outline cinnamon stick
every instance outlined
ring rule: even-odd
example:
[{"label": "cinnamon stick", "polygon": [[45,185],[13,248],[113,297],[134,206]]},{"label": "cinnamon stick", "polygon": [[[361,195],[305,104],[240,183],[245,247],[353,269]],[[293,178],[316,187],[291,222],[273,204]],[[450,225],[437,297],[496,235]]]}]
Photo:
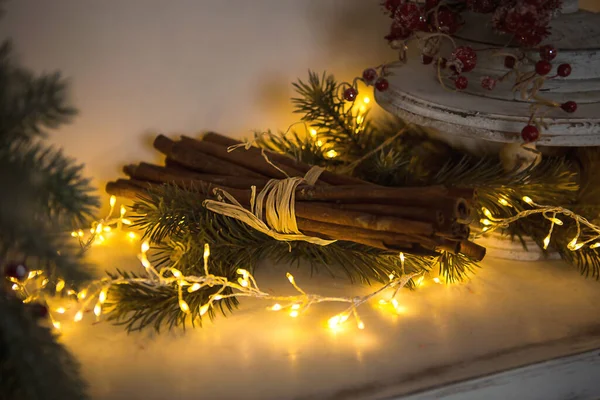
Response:
[{"label": "cinnamon stick", "polygon": [[[265,150],[265,152],[271,161],[280,167],[285,166],[299,170],[303,175],[313,167],[308,164],[297,161],[292,158],[285,155]],[[343,175],[333,173],[329,171],[324,171],[320,177],[321,181],[334,185],[360,185],[377,186],[371,183],[354,177]],[[231,138],[212,132],[208,132],[203,135],[201,140],[221,145],[227,147],[243,143]],[[261,150],[256,147],[251,147],[247,150],[242,148],[231,153],[235,155],[238,151],[239,156],[241,152],[252,153],[261,157]]]},{"label": "cinnamon stick", "polygon": [[209,155],[203,154],[199,155],[198,152],[181,142],[175,142],[163,135],[158,135],[154,142],[154,147],[162,153],[181,164],[190,169],[207,173],[222,175],[254,177],[264,178],[265,176],[251,170]]},{"label": "cinnamon stick", "polygon": [[295,168],[282,164],[277,165],[285,174],[280,171],[268,163],[264,157],[260,153],[249,151],[245,152],[239,151],[229,152],[228,147],[207,141],[201,141],[185,136],[181,136],[181,142],[195,149],[204,154],[210,155],[244,167],[271,178],[282,179],[289,177],[302,177],[305,173]]}]

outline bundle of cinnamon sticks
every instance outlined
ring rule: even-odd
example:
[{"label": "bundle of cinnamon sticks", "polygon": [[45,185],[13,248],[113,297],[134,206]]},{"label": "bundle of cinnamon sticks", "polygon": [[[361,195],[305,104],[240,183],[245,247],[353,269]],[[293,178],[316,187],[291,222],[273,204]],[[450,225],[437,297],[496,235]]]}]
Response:
[{"label": "bundle of cinnamon sticks", "polygon": [[[350,241],[381,249],[421,255],[434,255],[442,251],[466,255],[478,261],[485,257],[485,249],[469,240],[469,204],[474,194],[472,190],[459,190],[440,186],[397,188],[379,186],[357,178],[325,171],[314,186],[300,185],[296,191],[295,211],[298,227],[304,234],[323,238]],[[193,185],[207,195],[199,195],[199,203],[215,195],[215,190],[225,190],[244,206],[250,205],[252,185],[261,190],[270,179],[284,179],[288,177],[304,176],[312,167],[282,154],[265,151],[255,147],[244,148],[239,141],[214,133],[206,133],[200,140],[184,136],[176,142],[160,134],[154,141],[154,147],[166,157],[165,166],[142,163],[125,166],[124,171],[129,178],[107,183],[106,189],[109,194],[131,198],[135,198],[154,185],[174,184],[184,188]],[[229,146],[240,145],[236,150],[228,151]]]}]

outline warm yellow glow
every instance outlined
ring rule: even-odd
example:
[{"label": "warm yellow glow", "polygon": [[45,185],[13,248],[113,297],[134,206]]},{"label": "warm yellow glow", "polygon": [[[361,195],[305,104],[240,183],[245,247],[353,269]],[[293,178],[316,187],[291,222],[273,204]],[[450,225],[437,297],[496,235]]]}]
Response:
[{"label": "warm yellow glow", "polygon": [[205,260],[209,258],[210,254],[210,247],[207,242],[204,246],[204,252],[203,256]]},{"label": "warm yellow glow", "polygon": [[359,321],[357,325],[359,330],[360,328],[361,330],[365,329],[365,326],[363,322],[361,321]]},{"label": "warm yellow glow", "polygon": [[370,98],[366,96],[365,96],[363,100],[363,101],[365,104],[369,104],[370,102]]},{"label": "warm yellow glow", "polygon": [[190,310],[189,306],[185,300],[181,299],[179,301],[179,306],[182,312],[183,311],[184,313],[188,313]]},{"label": "warm yellow glow", "polygon": [[122,205],[121,204],[120,211],[120,217],[123,218],[126,213],[126,208]]},{"label": "warm yellow glow", "polygon": [[241,278],[238,278],[238,282],[241,286],[246,287],[248,287],[249,284],[247,280],[243,278],[239,277]]},{"label": "warm yellow glow", "polygon": [[111,232],[112,228],[109,226],[105,226],[103,229],[104,232]]},{"label": "warm yellow glow", "polygon": [[103,235],[99,235],[98,238],[97,237],[99,243],[103,243],[105,241],[105,237]]},{"label": "warm yellow glow", "polygon": [[122,218],[121,221],[124,225],[130,225],[132,224],[131,220],[124,218]]},{"label": "warm yellow glow", "polygon": [[149,241],[144,241],[141,246],[141,252],[144,253],[148,252],[150,248],[150,246]]},{"label": "warm yellow glow", "polygon": [[99,298],[99,303],[102,304],[106,301],[107,297],[107,289],[102,289],[99,295],[98,300]]},{"label": "warm yellow glow", "polygon": [[357,119],[357,123],[360,124],[363,122],[364,118],[364,116],[360,115],[359,115],[355,118]]},{"label": "warm yellow glow", "polygon": [[274,304],[271,308],[271,310],[276,311],[278,311],[282,309],[282,306],[279,304],[278,303]]},{"label": "warm yellow glow", "polygon": [[435,283],[440,284],[441,282],[441,281],[438,277],[434,277],[433,280]]},{"label": "warm yellow glow", "polygon": [[60,314],[64,314],[66,311],[67,310],[63,307],[60,307],[58,308],[54,311]]},{"label": "warm yellow glow", "polygon": [[332,317],[328,320],[328,324],[331,329],[334,329],[338,327],[341,323],[341,316],[339,315],[335,315],[337,316]]},{"label": "warm yellow glow", "polygon": [[77,322],[81,321],[83,318],[83,313],[82,311],[78,311],[75,315],[74,317],[74,321]]},{"label": "warm yellow glow", "polygon": [[312,137],[316,137],[317,135],[317,130],[313,129],[310,129],[310,134]]},{"label": "warm yellow glow", "polygon": [[13,284],[11,288],[12,288],[13,291],[15,291],[19,290],[19,285],[17,284]]},{"label": "warm yellow glow", "polygon": [[380,299],[379,302],[380,305],[385,305],[389,303],[384,299]]},{"label": "warm yellow glow", "polygon": [[45,280],[44,278],[41,284],[42,289],[43,288],[49,283],[49,279],[45,278]]},{"label": "warm yellow glow", "polygon": [[216,301],[221,300],[223,297],[220,295],[215,295],[214,297],[213,295],[213,300]]},{"label": "warm yellow glow", "polygon": [[510,206],[510,203],[506,200],[502,198],[499,198],[498,201],[498,203],[504,206]]},{"label": "warm yellow glow", "polygon": [[56,321],[53,321],[53,325],[55,329],[60,330],[61,326],[60,322]]},{"label": "warm yellow glow", "polygon": [[487,218],[492,219],[493,219],[493,215],[491,213],[487,208],[483,207],[482,210],[483,213]]},{"label": "warm yellow glow", "polygon": [[292,274],[288,272],[287,274],[286,272],[286,277],[287,277],[290,283],[295,284],[295,280]]},{"label": "warm yellow glow", "polygon": [[206,305],[201,306],[199,310],[200,316],[203,316],[207,312],[209,308],[209,304],[204,304]]},{"label": "warm yellow glow", "polygon": [[70,288],[67,292],[67,295],[77,295],[77,292],[75,290],[71,289]]},{"label": "warm yellow glow", "polygon": [[131,239],[135,239],[136,237],[135,233],[134,232],[130,232],[126,235]]},{"label": "warm yellow glow", "polygon": [[577,243],[578,237],[576,237],[572,239],[572,240],[567,246],[570,250],[575,251],[579,249],[585,245],[582,243]]},{"label": "warm yellow glow", "polygon": [[590,246],[591,249],[600,247],[600,242],[597,242],[591,245]]},{"label": "warm yellow glow", "polygon": [[533,200],[529,197],[527,196],[523,196],[522,199],[524,202],[530,205],[533,205],[534,204]]},{"label": "warm yellow glow", "polygon": [[102,307],[100,303],[97,303],[94,308],[94,314],[99,317],[101,315]]},{"label": "warm yellow glow", "polygon": [[116,196],[112,195],[111,194],[109,201],[110,207],[114,207],[116,203]]},{"label": "warm yellow glow", "polygon": [[299,315],[298,311],[294,310],[292,311],[291,311],[289,315],[294,318],[298,316]]},{"label": "warm yellow glow", "polygon": [[182,274],[179,270],[175,268],[171,268],[171,272],[175,278],[179,279],[183,276]]},{"label": "warm yellow glow", "polygon": [[489,220],[487,219],[481,219],[480,221],[483,225],[490,226],[494,224]]},{"label": "warm yellow glow", "polygon": [[81,291],[77,294],[77,298],[80,300],[82,300],[86,298],[87,294],[87,290],[85,289]]},{"label": "warm yellow glow", "polygon": [[239,274],[243,276],[245,278],[247,278],[249,276],[249,272],[247,270],[243,269],[239,268],[241,269],[237,269],[237,274]]},{"label": "warm yellow glow", "polygon": [[78,236],[77,232],[73,231],[72,233],[71,231],[71,236],[74,237],[78,237]]},{"label": "warm yellow glow", "polygon": [[563,221],[557,218],[553,217],[548,217],[547,219],[557,225],[561,226],[563,225]]},{"label": "warm yellow glow", "polygon": [[323,143],[321,140],[317,140],[316,144],[317,146],[318,147],[322,147]]},{"label": "warm yellow glow", "polygon": [[140,258],[140,260],[144,268],[149,268],[151,265],[145,254],[143,253]]},{"label": "warm yellow glow", "polygon": [[549,235],[545,237],[543,241],[543,248],[545,251],[548,247],[550,242],[550,235]]},{"label": "warm yellow glow", "polygon": [[101,223],[99,223],[96,228],[95,231],[95,233],[100,234],[103,230],[103,224]]},{"label": "warm yellow glow", "polygon": [[42,274],[44,272],[40,270],[33,270],[35,271],[30,271],[28,274],[27,280],[31,279],[37,276]]},{"label": "warm yellow glow", "polygon": [[80,229],[77,233],[79,237],[82,237],[84,234],[83,230]]},{"label": "warm yellow glow", "polygon": [[392,304],[394,308],[398,308],[399,304],[397,300],[394,297],[391,301]]},{"label": "warm yellow glow", "polygon": [[326,153],[326,155],[329,159],[330,158],[335,158],[338,154],[334,149],[332,149],[330,150]]},{"label": "warm yellow glow", "polygon": [[295,304],[291,306],[291,309],[296,310],[300,309],[300,305],[299,304]]},{"label": "warm yellow glow", "polygon": [[418,280],[417,278],[416,285],[418,286],[422,286],[424,282],[424,276],[421,276]]},{"label": "warm yellow glow", "polygon": [[359,109],[361,113],[364,113],[366,111],[366,107],[363,105],[361,105]]},{"label": "warm yellow glow", "polygon": [[202,286],[198,283],[194,283],[193,285],[188,288],[188,292],[191,293],[196,291],[200,289],[201,287]]},{"label": "warm yellow glow", "polygon": [[394,279],[394,274],[392,273],[391,272],[388,276],[388,277],[390,281]]}]

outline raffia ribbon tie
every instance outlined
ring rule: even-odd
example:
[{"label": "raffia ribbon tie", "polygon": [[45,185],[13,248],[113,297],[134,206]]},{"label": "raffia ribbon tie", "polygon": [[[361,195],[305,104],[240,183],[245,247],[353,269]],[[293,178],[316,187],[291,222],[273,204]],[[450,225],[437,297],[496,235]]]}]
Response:
[{"label": "raffia ribbon tie", "polygon": [[[295,210],[295,192],[298,185],[305,183],[311,186],[315,184],[324,169],[315,165],[308,171],[304,177],[289,177],[285,179],[271,179],[260,192],[256,195],[256,187],[252,185],[252,190],[250,202],[250,210],[244,208],[231,194],[219,189],[219,193],[224,201],[210,200],[205,200],[203,204],[210,211],[241,221],[252,228],[280,241],[303,241],[324,246],[331,244],[336,240],[327,240],[316,237],[307,236],[300,232],[297,225]],[[263,207],[265,211],[263,216]]]}]

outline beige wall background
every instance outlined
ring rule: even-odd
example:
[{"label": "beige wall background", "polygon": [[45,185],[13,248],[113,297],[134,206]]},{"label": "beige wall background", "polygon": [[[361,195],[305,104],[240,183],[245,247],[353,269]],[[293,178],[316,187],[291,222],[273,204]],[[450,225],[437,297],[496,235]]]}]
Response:
[{"label": "beige wall background", "polygon": [[[37,71],[60,70],[71,82],[73,102],[81,112],[73,124],[52,135],[52,140],[69,154],[86,164],[86,171],[100,187],[119,175],[122,165],[141,160],[154,160],[157,156],[149,144],[154,132],[191,133],[203,130],[213,130],[239,137],[249,135],[253,129],[284,129],[297,118],[292,114],[289,99],[293,93],[290,83],[299,77],[305,78],[308,69],[333,71],[339,78],[350,79],[368,66],[394,60],[395,56],[382,38],[388,31],[388,20],[380,11],[378,0],[8,0],[6,17],[0,22],[0,35],[13,37],[19,58],[23,64]],[[582,6],[600,10],[600,0],[581,1]]]}]

